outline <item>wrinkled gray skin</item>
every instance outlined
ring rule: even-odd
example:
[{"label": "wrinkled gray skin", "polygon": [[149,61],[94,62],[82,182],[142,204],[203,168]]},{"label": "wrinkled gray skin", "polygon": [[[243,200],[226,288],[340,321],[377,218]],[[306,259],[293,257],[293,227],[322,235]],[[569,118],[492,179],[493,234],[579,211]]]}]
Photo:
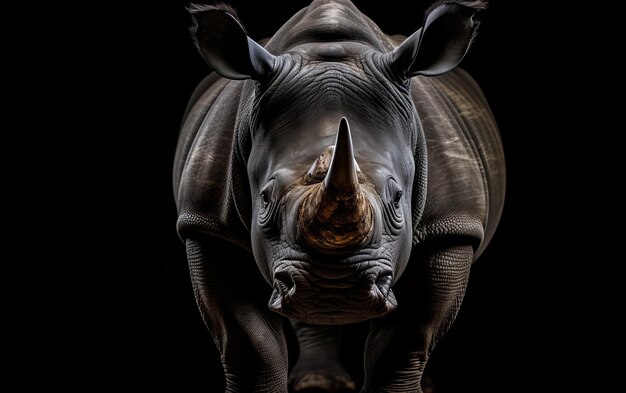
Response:
[{"label": "wrinkled gray skin", "polygon": [[[421,392],[422,373],[431,350],[452,323],[461,304],[471,265],[491,239],[500,215],[504,197],[504,159],[496,124],[480,89],[464,71],[455,68],[466,52],[475,32],[477,3],[445,1],[430,9],[422,28],[409,38],[386,36],[348,0],[317,0],[290,19],[263,47],[250,40],[228,9],[211,7],[193,9],[194,31],[200,51],[216,73],[209,74],[193,94],[183,123],[174,166],[174,187],[179,215],[177,228],[186,245],[193,286],[199,308],[221,354],[229,392],[282,392],[315,388],[327,391],[356,388],[339,361],[341,324],[370,320],[370,332],[365,345],[365,382],[361,392]],[[361,191],[370,205],[374,217],[368,237],[357,248],[316,249],[304,240],[298,212],[308,191],[322,183],[328,168],[319,164],[315,177],[310,176],[314,162],[332,157],[340,124],[350,137]],[[291,318],[300,343],[300,358],[287,378],[287,354],[281,321],[283,316]],[[264,279],[272,287],[271,293],[260,285]],[[233,258],[215,258],[224,251]]]}]

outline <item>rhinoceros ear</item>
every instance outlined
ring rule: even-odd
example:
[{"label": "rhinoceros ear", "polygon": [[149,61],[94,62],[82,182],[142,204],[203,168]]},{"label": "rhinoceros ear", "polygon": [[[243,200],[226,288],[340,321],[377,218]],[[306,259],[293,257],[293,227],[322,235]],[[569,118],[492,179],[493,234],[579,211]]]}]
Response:
[{"label": "rhinoceros ear", "polygon": [[244,79],[253,79],[258,80],[269,74],[274,66],[275,58],[261,46],[247,36],[245,30],[236,17],[233,9],[225,5],[211,6],[196,6],[188,8],[192,18],[191,34],[199,51],[207,62],[217,73],[226,78],[239,80]]},{"label": "rhinoceros ear", "polygon": [[475,17],[477,11],[486,7],[486,1],[458,1],[444,0],[435,4],[427,11],[423,27],[409,37],[393,51],[386,54],[390,65],[395,74],[410,77],[418,75],[435,76],[449,71],[460,63],[470,46],[479,24]]}]

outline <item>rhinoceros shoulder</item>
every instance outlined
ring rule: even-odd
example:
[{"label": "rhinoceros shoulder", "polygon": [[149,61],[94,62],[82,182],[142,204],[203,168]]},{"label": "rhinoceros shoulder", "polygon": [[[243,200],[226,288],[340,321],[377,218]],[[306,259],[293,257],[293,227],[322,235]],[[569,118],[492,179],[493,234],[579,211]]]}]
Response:
[{"label": "rhinoceros shoulder", "polygon": [[227,80],[212,74],[199,85],[191,100],[184,118],[174,163],[174,191],[178,212],[177,231],[183,239],[192,233],[220,237],[250,250],[249,233],[237,203],[242,198],[249,198],[241,162],[236,155],[236,127],[237,115],[244,82]]},{"label": "rhinoceros shoulder", "polygon": [[488,243],[500,217],[504,198],[504,157],[497,125],[490,109],[480,89],[471,77],[462,69],[456,69],[440,77],[417,77],[412,79],[412,97],[422,124],[426,141],[428,160],[428,180],[426,206],[420,222],[417,226],[415,237],[416,242],[423,242],[435,238],[457,236],[469,238],[477,249],[477,256]]}]

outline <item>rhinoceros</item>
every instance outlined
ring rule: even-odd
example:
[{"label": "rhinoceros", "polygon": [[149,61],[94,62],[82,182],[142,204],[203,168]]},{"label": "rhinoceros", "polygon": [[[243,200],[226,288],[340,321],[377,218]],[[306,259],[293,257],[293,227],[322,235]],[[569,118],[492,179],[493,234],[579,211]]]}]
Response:
[{"label": "rhinoceros", "polygon": [[[233,9],[226,5],[191,6],[192,34],[197,48],[213,70],[194,91],[184,117],[174,162],[173,183],[178,212],[177,231],[185,243],[193,290],[201,313],[221,356],[228,392],[338,391],[359,389],[340,361],[341,326],[369,320],[369,334],[364,344],[364,379],[360,392],[420,392],[424,367],[435,345],[452,324],[463,299],[471,266],[492,239],[503,208],[505,187],[504,157],[498,128],[483,94],[473,79],[458,67],[476,34],[482,2],[442,0],[426,11],[422,27],[409,37],[387,36],[348,0],[316,0],[297,13],[263,44],[250,39]],[[289,374],[285,330],[293,327],[299,344],[299,358]]]}]

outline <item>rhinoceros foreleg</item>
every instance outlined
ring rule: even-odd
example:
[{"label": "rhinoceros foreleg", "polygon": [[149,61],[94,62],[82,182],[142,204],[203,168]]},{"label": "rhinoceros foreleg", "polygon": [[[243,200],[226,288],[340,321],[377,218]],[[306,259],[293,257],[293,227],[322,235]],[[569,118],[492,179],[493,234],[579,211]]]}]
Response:
[{"label": "rhinoceros foreleg", "polygon": [[423,252],[413,256],[403,276],[394,288],[398,302],[398,309],[386,316],[372,321],[365,351],[365,382],[361,393],[425,393],[430,391],[419,386],[427,360],[436,343],[450,327],[455,318],[463,298],[473,257],[473,248],[469,246],[450,246]]},{"label": "rhinoceros foreleg", "polygon": [[[226,379],[226,392],[239,392],[243,393],[258,392],[287,392],[287,351],[282,329],[281,317],[269,311],[265,299],[254,292],[258,272],[251,271],[257,266],[247,260],[238,260],[232,250],[218,251],[215,244],[190,239],[186,239],[186,247],[194,294],[204,320],[220,353]],[[227,260],[221,259],[221,255],[230,255]]]},{"label": "rhinoceros foreleg", "polygon": [[312,325],[292,320],[292,324],[299,342],[300,355],[297,362],[289,376],[289,384],[294,392],[316,391],[333,392],[355,391],[355,384],[341,363],[340,357],[341,335],[341,326],[326,326]]}]

